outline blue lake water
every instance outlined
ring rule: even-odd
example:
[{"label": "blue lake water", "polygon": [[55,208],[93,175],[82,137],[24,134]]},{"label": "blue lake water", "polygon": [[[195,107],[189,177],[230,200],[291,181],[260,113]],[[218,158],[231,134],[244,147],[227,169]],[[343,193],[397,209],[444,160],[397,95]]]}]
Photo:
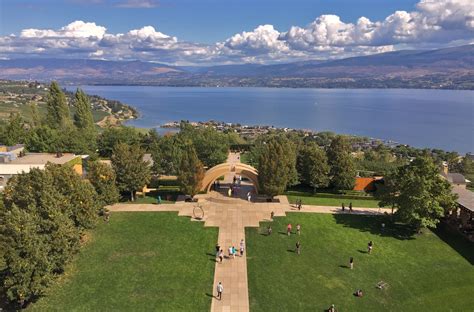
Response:
[{"label": "blue lake water", "polygon": [[278,127],[287,127],[359,135],[396,141],[418,147],[441,148],[449,151],[454,150],[461,153],[474,152],[474,91],[394,89],[290,89],[256,88],[189,88],[130,86],[83,86],[87,93],[121,101],[138,109],[142,117],[127,124],[139,127],[156,127],[166,122],[183,120],[198,121],[214,120],[251,125],[272,125]]}]

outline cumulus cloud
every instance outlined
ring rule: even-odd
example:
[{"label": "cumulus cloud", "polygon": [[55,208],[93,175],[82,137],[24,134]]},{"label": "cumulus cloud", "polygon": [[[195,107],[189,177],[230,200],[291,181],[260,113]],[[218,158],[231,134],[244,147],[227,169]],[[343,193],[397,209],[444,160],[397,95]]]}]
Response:
[{"label": "cumulus cloud", "polygon": [[[75,21],[59,29],[23,29],[19,35],[0,37],[0,58],[34,56],[81,58],[95,58],[121,60],[136,59],[174,64],[235,63],[249,62],[256,63],[284,62],[298,60],[332,58],[370,54],[391,51],[402,48],[439,47],[454,44],[472,43],[474,36],[474,0],[420,0],[414,11],[396,11],[380,21],[372,21],[364,16],[352,23],[343,21],[338,15],[321,15],[305,26],[294,26],[282,31],[275,29],[273,25],[261,25],[250,31],[244,31],[214,44],[204,44],[182,41],[175,37],[161,32],[152,26],[146,26],[123,33],[108,33],[106,27],[91,22]],[[156,6],[158,2],[151,0],[123,0],[115,3],[125,7],[140,7],[144,8]]]}]

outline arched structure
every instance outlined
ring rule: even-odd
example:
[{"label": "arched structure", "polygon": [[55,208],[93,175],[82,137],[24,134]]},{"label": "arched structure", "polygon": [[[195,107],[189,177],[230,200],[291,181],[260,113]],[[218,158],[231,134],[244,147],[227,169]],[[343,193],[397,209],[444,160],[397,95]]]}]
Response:
[{"label": "arched structure", "polygon": [[207,192],[211,189],[212,183],[220,177],[230,173],[241,175],[251,180],[257,191],[258,191],[258,174],[257,170],[253,167],[249,165],[241,163],[223,163],[213,167],[206,171],[204,178],[203,178],[201,190]]}]

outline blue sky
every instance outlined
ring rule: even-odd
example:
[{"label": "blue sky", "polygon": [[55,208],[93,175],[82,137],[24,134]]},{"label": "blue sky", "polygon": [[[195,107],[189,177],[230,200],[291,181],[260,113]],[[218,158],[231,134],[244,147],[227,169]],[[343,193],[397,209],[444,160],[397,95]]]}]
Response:
[{"label": "blue sky", "polygon": [[417,1],[413,0],[254,0],[174,0],[150,1],[155,7],[146,8],[118,7],[120,1],[42,0],[1,0],[0,7],[2,12],[0,28],[0,35],[8,35],[12,33],[17,33],[26,28],[49,28],[56,29],[76,20],[92,21],[105,26],[111,32],[123,32],[146,25],[151,25],[163,32],[177,37],[183,40],[210,43],[224,40],[234,34],[246,30],[251,30],[262,24],[272,24],[278,29],[287,29],[294,25],[304,25],[313,21],[315,17],[324,14],[336,14],[343,20],[347,22],[355,22],[360,16],[365,16],[373,20],[380,20],[397,10],[413,10]]},{"label": "blue sky", "polygon": [[117,59],[121,60],[136,59],[174,64],[278,63],[299,60],[338,58],[406,49],[426,49],[474,43],[474,0],[242,0],[5,0],[0,0],[0,58],[45,57]]}]

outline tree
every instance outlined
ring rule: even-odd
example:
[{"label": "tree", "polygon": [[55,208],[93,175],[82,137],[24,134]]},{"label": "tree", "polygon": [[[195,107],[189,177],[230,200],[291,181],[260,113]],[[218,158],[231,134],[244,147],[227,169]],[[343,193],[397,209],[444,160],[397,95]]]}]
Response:
[{"label": "tree", "polygon": [[380,205],[384,205],[391,206],[397,209],[395,215],[402,221],[412,225],[418,230],[424,227],[435,227],[441,217],[450,209],[455,206],[456,195],[452,193],[450,184],[439,175],[439,169],[430,157],[419,157],[407,165],[399,168],[384,178],[384,188],[379,198],[381,199]]},{"label": "tree", "polygon": [[219,132],[211,127],[207,127],[202,129],[195,128],[188,123],[182,122],[181,124],[180,133],[177,135],[184,141],[191,141],[199,158],[205,166],[212,167],[226,161],[230,145],[228,137],[224,134]]},{"label": "tree", "polygon": [[79,153],[95,154],[97,147],[97,131],[94,123],[91,106],[88,98],[86,94],[81,90],[78,88],[75,94],[75,99],[74,106],[75,104],[74,124],[77,128],[71,129],[76,139],[73,143],[77,143],[71,146],[70,150]]},{"label": "tree", "polygon": [[262,192],[272,197],[282,193],[286,188],[288,186],[294,184],[297,179],[296,162],[296,153],[294,145],[287,139],[283,137],[274,137],[261,146],[258,164],[258,173],[259,185]]},{"label": "tree", "polygon": [[93,227],[97,218],[98,206],[95,192],[91,185],[74,172],[72,168],[67,165],[59,165],[47,164],[44,170],[33,168],[30,172],[17,175],[10,179],[3,193],[3,199],[4,205],[0,206],[0,240],[4,246],[5,274],[4,284],[8,298],[12,301],[29,301],[41,295],[56,275],[63,272],[66,263],[70,261],[80,245],[81,234],[84,229]]},{"label": "tree", "polygon": [[35,152],[57,152],[62,150],[62,142],[60,131],[51,128],[45,125],[36,127],[28,132],[28,136],[26,140],[26,147],[28,151]]},{"label": "tree", "polygon": [[300,150],[297,161],[300,178],[303,182],[310,186],[314,189],[327,187],[329,183],[329,176],[328,176],[330,168],[327,162],[327,157],[323,150],[317,146],[315,142],[311,142],[303,146]]},{"label": "tree", "polygon": [[117,185],[120,191],[125,192],[129,192],[131,201],[135,199],[134,195],[137,190],[141,189],[149,183],[151,178],[150,166],[149,162],[143,160],[144,155],[144,151],[137,145],[130,146],[123,143],[119,143],[114,147],[111,159],[113,168],[116,174]]},{"label": "tree", "polygon": [[21,143],[23,143],[26,141],[27,133],[25,129],[25,124],[23,119],[19,113],[11,113],[8,122],[4,128],[1,140],[3,144],[10,146]]},{"label": "tree", "polygon": [[179,162],[181,158],[181,154],[185,144],[181,138],[177,135],[165,135],[160,141],[160,157],[161,163],[160,167],[163,174],[174,175],[178,173],[179,167]]},{"label": "tree", "polygon": [[110,205],[115,203],[119,201],[120,197],[119,191],[116,185],[116,176],[114,171],[109,165],[102,163],[98,161],[89,161],[88,164],[87,178],[90,182],[94,188],[98,195],[98,199],[100,203],[100,206]]},{"label": "tree", "polygon": [[121,127],[109,127],[104,130],[98,138],[98,143],[99,155],[103,157],[110,157],[112,154],[114,148],[116,144],[122,143],[130,145],[139,145],[141,141],[140,135],[136,129],[131,127],[119,126]]},{"label": "tree", "polygon": [[327,156],[330,167],[331,184],[335,189],[344,190],[352,189],[354,185],[355,181],[355,174],[356,176],[353,159],[350,154],[350,147],[347,139],[343,136],[336,136],[332,141],[327,151]]},{"label": "tree", "polygon": [[75,95],[75,101],[74,103],[75,107],[74,120],[74,124],[77,128],[82,129],[94,129],[95,127],[92,112],[91,105],[87,96],[81,89],[77,89]]},{"label": "tree", "polygon": [[60,88],[57,82],[53,81],[50,86],[49,92],[47,98],[47,110],[46,121],[49,126],[55,129],[60,129],[71,124],[71,118],[70,113],[65,94]]},{"label": "tree", "polygon": [[186,194],[193,196],[198,193],[201,187],[204,176],[204,168],[202,162],[198,159],[197,154],[194,147],[191,143],[188,143],[183,150],[181,156],[179,164],[178,176],[178,180],[181,187],[181,191]]}]

